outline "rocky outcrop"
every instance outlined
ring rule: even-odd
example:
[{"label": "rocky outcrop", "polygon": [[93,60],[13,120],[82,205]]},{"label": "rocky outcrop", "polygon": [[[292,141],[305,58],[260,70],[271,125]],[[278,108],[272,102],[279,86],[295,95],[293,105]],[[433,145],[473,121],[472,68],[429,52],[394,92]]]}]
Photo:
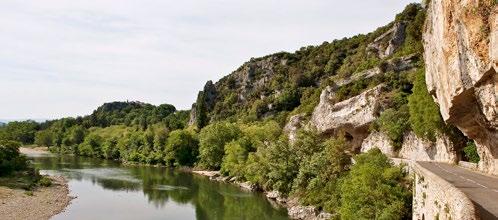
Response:
[{"label": "rocky outcrop", "polygon": [[398,22],[393,25],[393,27],[374,40],[375,41],[368,45],[367,50],[376,53],[380,58],[384,58],[389,56],[393,54],[403,43],[405,38],[405,32],[406,24],[403,22]]},{"label": "rocky outcrop", "polygon": [[205,84],[203,92],[204,94],[204,101],[206,104],[207,109],[211,110],[214,106],[217,94],[217,90],[215,86],[211,80],[210,80]]},{"label": "rocky outcrop", "polygon": [[278,202],[276,203],[287,208],[290,219],[305,220],[323,220],[332,219],[333,215],[324,211],[320,211],[317,207],[313,206],[308,206],[300,205],[298,198],[294,198],[290,199],[281,196],[279,192],[273,191],[266,194],[267,198],[271,201]]},{"label": "rocky outcrop", "polygon": [[334,83],[333,88],[335,89],[361,79],[368,79],[379,75],[386,72],[392,71],[397,72],[409,70],[415,67],[415,63],[419,60],[419,56],[417,54],[413,54],[404,57],[393,59],[388,60],[382,63],[377,67],[376,67],[359,72],[355,73],[348,77],[334,79]]},{"label": "rocky outcrop", "polygon": [[188,124],[190,126],[195,124],[196,120],[196,111],[197,113],[196,107],[196,103],[194,103],[191,108]]},{"label": "rocky outcrop", "polygon": [[418,137],[412,132],[410,132],[406,135],[405,135],[403,143],[398,155],[401,158],[407,159],[415,161],[434,161],[450,163],[457,163],[459,159],[456,148],[450,138],[445,135],[441,135],[437,137],[435,142],[428,141]]},{"label": "rocky outcrop", "polygon": [[237,88],[239,96],[239,101],[245,101],[248,96],[254,91],[258,90],[266,86],[275,74],[275,70],[274,69],[277,64],[284,64],[285,62],[274,56],[270,56],[260,59],[252,59],[230,75],[230,80],[233,85],[230,85],[230,87]]},{"label": "rocky outcrop", "polygon": [[497,47],[498,24],[497,16],[498,6],[491,1],[483,0],[460,1],[452,0],[431,0],[428,6],[426,25],[424,32],[424,54],[426,66],[426,80],[428,89],[439,105],[442,116],[445,121],[456,126],[467,136],[475,141],[481,158],[479,166],[482,171],[498,175],[498,109],[497,105],[498,83],[497,70],[498,56]]},{"label": "rocky outcrop", "polygon": [[285,126],[283,130],[284,132],[288,134],[288,136],[290,143],[294,143],[296,141],[297,135],[298,130],[304,126],[305,114],[299,114],[291,117],[290,117],[289,121]]},{"label": "rocky outcrop", "polygon": [[373,148],[378,148],[383,153],[389,157],[394,158],[401,158],[416,161],[433,161],[451,163],[457,163],[459,159],[459,155],[456,149],[458,149],[448,136],[444,135],[437,136],[435,143],[418,137],[412,131],[406,134],[403,139],[403,143],[399,150],[396,150],[388,136],[380,132],[372,132],[363,142],[361,146],[361,152],[366,152]]},{"label": "rocky outcrop", "polygon": [[287,61],[278,55],[270,55],[262,58],[252,58],[230,74],[215,83],[209,81],[205,84],[204,89],[200,91],[196,101],[193,105],[189,121],[189,125],[193,125],[197,120],[199,114],[204,113],[199,109],[204,109],[209,120],[216,120],[224,116],[213,117],[212,113],[216,108],[217,103],[222,103],[228,97],[224,97],[227,88],[230,92],[237,95],[234,102],[237,104],[245,104],[250,101],[248,99],[255,94],[261,92],[261,94],[258,94],[261,99],[271,95],[278,96],[278,91],[266,91],[265,88],[268,87],[269,83],[274,76],[276,72],[275,70],[276,66],[285,66]]},{"label": "rocky outcrop", "polygon": [[310,122],[312,126],[316,127],[317,131],[322,134],[334,134],[338,131],[346,132],[346,139],[351,142],[354,149],[357,149],[361,144],[364,138],[368,137],[368,125],[378,117],[380,109],[380,102],[379,98],[383,89],[383,85],[381,84],[356,96],[338,103],[334,103],[331,97],[333,97],[332,91],[329,87],[323,91],[320,97],[320,101],[316,108],[315,108]]},{"label": "rocky outcrop", "polygon": [[343,86],[360,79],[367,79],[378,75],[382,73],[381,68],[377,67],[370,69],[356,73],[349,77],[341,78],[334,81],[334,86],[335,88]]},{"label": "rocky outcrop", "polygon": [[199,113],[209,111],[213,109],[216,101],[217,95],[217,91],[216,87],[210,79],[205,85],[203,90],[198,93],[197,101],[192,106],[192,107],[188,124],[189,126],[195,124]]},{"label": "rocky outcrop", "polygon": [[383,133],[379,132],[372,132],[362,143],[361,148],[361,152],[366,152],[374,148],[378,148],[382,153],[389,157],[394,158],[392,157],[397,157],[397,152],[395,152],[395,149],[391,141],[387,135]]}]

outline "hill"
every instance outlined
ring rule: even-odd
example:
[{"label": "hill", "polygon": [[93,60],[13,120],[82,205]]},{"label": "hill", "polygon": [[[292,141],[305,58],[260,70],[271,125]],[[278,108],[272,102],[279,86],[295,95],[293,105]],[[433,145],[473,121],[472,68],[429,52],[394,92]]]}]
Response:
[{"label": "hill", "polygon": [[[321,91],[328,86],[332,86],[337,92],[337,102],[347,99],[381,83],[400,79],[407,71],[414,71],[423,67],[421,33],[425,17],[425,11],[419,4],[410,4],[404,11],[397,15],[394,21],[370,33],[324,43],[320,45],[303,47],[299,50],[293,53],[282,52],[259,58],[253,58],[214,84],[210,81],[206,83],[204,89],[200,91],[196,102],[193,106],[190,124],[196,123],[200,128],[211,122],[225,120],[234,121],[241,118],[247,121],[253,121],[268,118],[275,118],[281,122],[285,121],[287,114],[305,113],[310,114],[318,102]],[[409,94],[411,85],[403,84],[388,88],[393,91],[402,89]],[[373,77],[377,80],[365,80]]]}]

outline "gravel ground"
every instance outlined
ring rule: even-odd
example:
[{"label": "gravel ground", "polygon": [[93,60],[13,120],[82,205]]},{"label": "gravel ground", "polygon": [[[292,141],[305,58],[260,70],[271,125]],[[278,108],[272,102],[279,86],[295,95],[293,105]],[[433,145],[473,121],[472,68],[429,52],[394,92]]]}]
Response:
[{"label": "gravel ground", "polygon": [[34,148],[28,147],[22,147],[19,149],[21,153],[26,154],[48,154],[48,148],[46,147],[32,147]]},{"label": "gravel ground", "polygon": [[63,177],[51,177],[53,184],[49,187],[40,187],[33,191],[33,195],[27,195],[25,190],[17,189],[12,189],[5,187],[0,187],[0,220],[6,220],[38,220],[47,219],[63,211],[70,203],[73,198],[69,196],[69,192],[67,183]]}]

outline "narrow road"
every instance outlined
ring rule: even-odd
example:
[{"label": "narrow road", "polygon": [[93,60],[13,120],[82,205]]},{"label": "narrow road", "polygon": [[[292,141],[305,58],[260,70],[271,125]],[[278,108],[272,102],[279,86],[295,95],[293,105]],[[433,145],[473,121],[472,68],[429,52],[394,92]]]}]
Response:
[{"label": "narrow road", "polygon": [[475,204],[480,214],[482,219],[498,219],[498,178],[484,175],[453,165],[444,163],[426,162],[417,162],[423,167],[429,170],[440,177],[444,179],[466,194]]}]

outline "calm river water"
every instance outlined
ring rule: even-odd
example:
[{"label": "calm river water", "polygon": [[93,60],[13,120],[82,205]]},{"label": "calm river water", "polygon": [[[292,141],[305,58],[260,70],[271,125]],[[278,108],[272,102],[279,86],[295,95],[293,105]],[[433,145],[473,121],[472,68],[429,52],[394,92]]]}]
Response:
[{"label": "calm river water", "polygon": [[182,220],[195,219],[208,220],[240,219],[245,220],[288,219],[285,209],[275,207],[261,194],[257,193],[245,192],[236,186],[210,181],[205,177],[166,168],[139,166],[124,166],[114,161],[68,156],[56,156],[48,154],[39,154],[35,155],[28,155],[36,166],[44,174],[65,176],[69,183],[70,194],[77,197],[63,212],[52,219],[160,219]]}]

